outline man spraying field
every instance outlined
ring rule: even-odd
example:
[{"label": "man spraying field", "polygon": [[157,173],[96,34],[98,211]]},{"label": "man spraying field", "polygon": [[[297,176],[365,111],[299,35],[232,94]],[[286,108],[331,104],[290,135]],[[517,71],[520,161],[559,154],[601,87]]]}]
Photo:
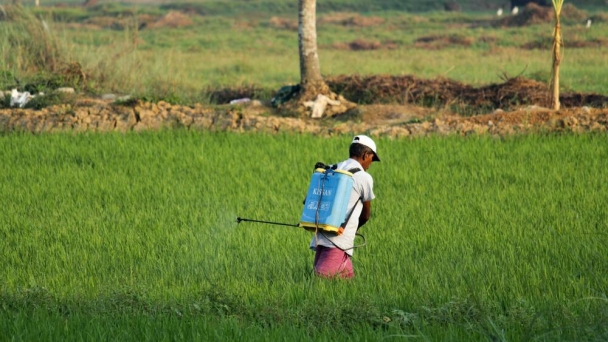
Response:
[{"label": "man spraying field", "polygon": [[[366,135],[359,135],[354,137],[349,148],[349,159],[329,167],[337,171],[342,170],[352,176],[352,186],[346,207],[346,218],[338,232],[334,233],[317,228],[310,244],[310,248],[315,251],[314,270],[317,275],[330,278],[336,277],[345,278],[352,278],[354,274],[351,258],[353,254],[354,242],[357,230],[365,224],[371,217],[371,202],[375,197],[373,190],[373,177],[367,172],[373,161],[380,161],[374,141]],[[317,204],[321,206],[322,200]]]},{"label": "man spraying field", "polygon": [[307,193],[301,218],[299,224],[290,224],[237,217],[236,222],[252,222],[303,228],[308,231],[314,232],[310,248],[315,251],[314,270],[318,276],[330,278],[336,277],[343,278],[352,278],[354,274],[351,258],[355,247],[361,247],[354,245],[356,235],[364,237],[356,232],[371,218],[371,202],[375,197],[373,190],[373,177],[367,172],[373,161],[380,161],[374,140],[365,135],[357,135],[353,139],[349,148],[349,159],[333,165],[326,165],[322,163],[317,163]]}]

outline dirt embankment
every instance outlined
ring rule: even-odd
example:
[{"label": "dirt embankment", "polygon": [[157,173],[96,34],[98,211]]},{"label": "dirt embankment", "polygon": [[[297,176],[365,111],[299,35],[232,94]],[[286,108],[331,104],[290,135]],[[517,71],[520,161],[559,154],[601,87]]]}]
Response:
[{"label": "dirt embankment", "polygon": [[[598,94],[568,93],[561,95],[562,110],[556,111],[545,108],[548,92],[546,84],[521,78],[509,79],[503,83],[489,85],[477,88],[448,79],[425,80],[410,76],[339,76],[326,79],[331,88],[349,98],[358,100],[360,106],[342,115],[318,119],[287,117],[280,110],[259,101],[235,105],[204,106],[200,105],[188,106],[174,105],[164,102],[154,103],[134,102],[129,105],[121,105],[97,99],[82,98],[72,104],[56,105],[39,110],[29,109],[0,109],[0,132],[22,131],[36,133],[66,131],[126,132],[175,128],[215,131],[304,132],[322,135],[366,133],[393,137],[456,134],[462,135],[477,134],[504,135],[542,131],[605,132],[608,128],[608,97]],[[255,97],[256,88],[222,89],[217,98]],[[467,113],[477,115],[461,115]]]},{"label": "dirt embankment", "polygon": [[155,130],[174,128],[213,131],[251,131],[271,133],[282,132],[312,133],[320,135],[368,133],[375,136],[403,137],[407,136],[488,134],[500,136],[541,131],[604,132],[608,129],[608,109],[594,109],[586,107],[555,111],[533,106],[509,112],[498,111],[494,113],[475,117],[463,117],[451,114],[436,112],[427,108],[404,105],[378,105],[360,106],[355,114],[349,117],[336,117],[317,120],[269,115],[273,110],[263,105],[206,107],[200,106],[193,107],[173,105],[166,103],[138,103],[133,106],[120,106],[98,101],[86,100],[74,106],[60,105],[39,110],[25,109],[0,109],[0,132],[24,131],[33,133],[56,132],[82,132],[86,131],[103,132],[117,131],[121,132]]}]

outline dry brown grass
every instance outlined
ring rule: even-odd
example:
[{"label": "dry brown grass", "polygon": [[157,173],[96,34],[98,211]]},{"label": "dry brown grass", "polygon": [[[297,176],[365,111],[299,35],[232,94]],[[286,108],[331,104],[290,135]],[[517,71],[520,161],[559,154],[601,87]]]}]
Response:
[{"label": "dry brown grass", "polygon": [[425,36],[421,37],[415,40],[414,45],[417,48],[432,50],[442,49],[451,46],[463,46],[467,47],[472,45],[474,41],[473,37],[469,37],[457,35],[433,35],[429,36]]},{"label": "dry brown grass", "polygon": [[287,30],[296,31],[298,28],[298,22],[297,20],[289,19],[278,17],[271,17],[269,20],[269,24],[273,27],[279,29],[283,29]]},{"label": "dry brown grass", "polygon": [[[529,105],[548,106],[549,89],[547,84],[521,77],[510,78],[504,82],[480,87],[476,87],[456,81],[444,78],[430,79],[423,79],[410,75],[399,76],[385,75],[362,76],[356,75],[330,77],[325,80],[332,90],[360,103],[369,104],[412,104],[437,107],[446,106],[469,109],[479,112],[493,108],[508,110],[521,105]],[[560,96],[560,101],[566,107],[572,107],[589,106],[599,108],[608,107],[608,96],[596,94],[566,93]]]},{"label": "dry brown grass", "polygon": [[[595,48],[608,47],[608,39],[602,38],[596,38],[588,40],[582,40],[570,39],[564,42],[564,48]],[[550,38],[546,38],[548,39],[532,41],[521,45],[521,49],[532,50],[536,49],[541,50],[548,50],[552,48],[552,42]]]},{"label": "dry brown grass", "polygon": [[148,27],[153,28],[166,28],[164,27],[173,28],[178,28],[185,27],[189,26],[193,24],[193,22],[190,16],[184,13],[177,11],[171,11],[161,17],[156,21],[149,24],[148,23]]},{"label": "dry brown grass", "polygon": [[99,16],[91,17],[81,23],[70,23],[69,27],[77,27],[89,29],[102,29],[123,30],[131,28],[141,28],[148,27],[157,21],[157,17],[146,14],[142,14],[135,16],[118,17],[108,16]]},{"label": "dry brown grass", "polygon": [[346,26],[361,27],[367,27],[379,25],[384,23],[385,21],[383,18],[374,16],[363,16],[359,14],[355,13],[342,12],[333,13],[324,15],[319,18],[319,24],[329,24]]},{"label": "dry brown grass", "polygon": [[[332,13],[320,16],[318,20],[318,25],[337,25],[353,27],[368,27],[382,24],[386,21],[382,18],[373,16],[363,16],[356,13],[339,12],[335,13]],[[273,16],[269,19],[269,23],[273,28],[291,30],[293,31],[298,29],[298,24],[297,20]]]},{"label": "dry brown grass", "polygon": [[351,42],[339,42],[332,44],[332,48],[340,50],[356,51],[379,50],[385,49],[386,50],[391,50],[395,49],[399,46],[396,42],[390,41],[383,42],[377,41],[373,41],[362,39],[358,39]]}]

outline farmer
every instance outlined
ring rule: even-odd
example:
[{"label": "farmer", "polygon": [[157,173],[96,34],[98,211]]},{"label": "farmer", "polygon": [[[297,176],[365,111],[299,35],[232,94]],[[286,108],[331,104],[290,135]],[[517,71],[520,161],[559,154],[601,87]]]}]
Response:
[{"label": "farmer", "polygon": [[361,170],[353,173],[353,187],[348,204],[347,214],[349,218],[342,235],[319,232],[313,235],[310,248],[315,251],[314,270],[317,275],[330,278],[336,277],[345,278],[352,278],[354,274],[351,258],[353,254],[355,235],[358,229],[366,223],[371,217],[371,202],[375,197],[373,190],[373,180],[371,175],[366,172],[374,161],[380,161],[377,154],[376,145],[372,139],[365,135],[357,135],[353,139],[349,149],[350,158],[337,164],[337,169],[346,170]]}]

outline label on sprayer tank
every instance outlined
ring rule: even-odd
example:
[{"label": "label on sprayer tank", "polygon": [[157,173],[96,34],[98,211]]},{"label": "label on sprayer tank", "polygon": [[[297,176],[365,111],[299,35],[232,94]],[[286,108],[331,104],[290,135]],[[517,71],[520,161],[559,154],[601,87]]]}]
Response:
[{"label": "label on sprayer tank", "polygon": [[340,235],[343,229],[341,226],[346,218],[348,203],[352,190],[353,184],[352,173],[342,170],[327,170],[320,168],[313,173],[308,190],[301,218],[299,225],[305,229],[313,231],[317,229],[335,233]]}]

